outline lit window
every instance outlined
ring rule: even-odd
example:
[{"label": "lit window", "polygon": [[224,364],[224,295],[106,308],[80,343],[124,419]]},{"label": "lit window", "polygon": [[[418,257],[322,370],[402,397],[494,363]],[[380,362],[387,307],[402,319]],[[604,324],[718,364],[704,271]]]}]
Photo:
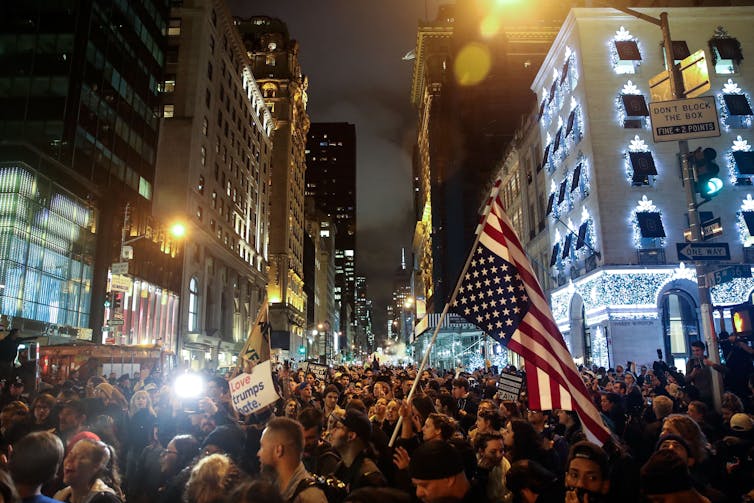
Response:
[{"label": "lit window", "polygon": [[166,104],[164,105],[163,106],[163,117],[166,118],[170,118],[174,117],[174,112],[175,107],[174,104]]},{"label": "lit window", "polygon": [[202,132],[205,137],[208,135],[208,120],[205,116],[203,119],[202,128]]},{"label": "lit window", "polygon": [[152,186],[150,182],[142,177],[139,177],[139,194],[147,200],[151,200],[152,196]]},{"label": "lit window", "polygon": [[271,66],[276,66],[276,59],[274,55],[267,55],[266,58],[266,65]]},{"label": "lit window", "polygon": [[187,327],[189,332],[193,332],[197,331],[198,327],[199,303],[198,301],[199,297],[199,289],[197,277],[191,277],[189,284],[189,299]]},{"label": "lit window", "polygon": [[175,85],[176,81],[174,76],[168,76],[159,87],[159,90],[164,93],[173,93],[175,90]]},{"label": "lit window", "polygon": [[716,74],[732,74],[736,72],[737,67],[743,58],[740,42],[736,38],[730,37],[722,27],[718,27],[713,38],[709,42],[709,47]]},{"label": "lit window", "polygon": [[181,33],[181,18],[170,18],[168,25],[168,36],[179,36]]},{"label": "lit window", "polygon": [[197,186],[197,190],[200,194],[204,194],[205,180],[204,176],[200,176],[199,179]]}]

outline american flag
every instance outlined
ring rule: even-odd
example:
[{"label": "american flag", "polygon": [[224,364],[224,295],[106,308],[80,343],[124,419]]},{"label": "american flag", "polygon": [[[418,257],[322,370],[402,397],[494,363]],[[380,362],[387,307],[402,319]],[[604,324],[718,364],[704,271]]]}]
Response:
[{"label": "american flag", "polygon": [[452,310],[525,359],[529,407],[535,410],[563,409],[576,411],[582,423],[584,432],[591,441],[602,444],[610,435],[578,372],[574,362],[554,321],[551,311],[529,261],[504,211],[500,197],[496,194],[491,204],[476,245],[452,303]]}]

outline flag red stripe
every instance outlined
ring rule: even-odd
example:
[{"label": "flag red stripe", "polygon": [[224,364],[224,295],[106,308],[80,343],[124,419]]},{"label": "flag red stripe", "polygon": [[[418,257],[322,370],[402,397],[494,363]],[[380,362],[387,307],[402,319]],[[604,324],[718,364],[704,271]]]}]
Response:
[{"label": "flag red stripe", "polygon": [[[609,437],[609,433],[605,428],[600,419],[599,422],[595,420],[593,414],[588,413],[580,403],[577,397],[573,397],[572,404],[572,409],[577,412],[584,428],[588,429],[595,437],[603,441]],[[541,358],[539,354],[532,351],[527,347],[511,339],[508,347],[519,354],[526,360],[527,364],[531,360],[532,365],[545,371],[551,378],[559,373]],[[527,388],[532,385],[532,381],[536,381],[535,377],[527,371]],[[573,394],[571,387],[566,385],[565,387]],[[591,397],[587,396],[585,398],[591,404]],[[598,413],[595,405],[592,413]],[[537,396],[537,405],[541,403]],[[556,407],[554,403],[552,408],[563,408],[561,407]],[[529,393],[529,399],[531,400],[531,393]],[[537,388],[538,384],[533,384]]]}]

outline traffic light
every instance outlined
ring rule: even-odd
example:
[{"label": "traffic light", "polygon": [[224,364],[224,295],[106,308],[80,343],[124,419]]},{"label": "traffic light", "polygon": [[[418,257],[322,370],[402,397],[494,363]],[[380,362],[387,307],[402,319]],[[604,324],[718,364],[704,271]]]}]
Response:
[{"label": "traffic light", "polygon": [[112,300],[113,292],[108,292],[106,295],[104,302],[104,307],[106,308],[110,308],[112,304]]},{"label": "traffic light", "polygon": [[717,156],[717,152],[711,148],[703,148],[699,147],[694,151],[693,156],[695,179],[695,190],[704,200],[709,200],[716,196],[721,190],[723,186],[723,182],[718,176],[720,168],[714,161]]},{"label": "traffic light", "polygon": [[298,353],[303,355],[304,354],[305,354],[306,349],[304,345],[300,345],[298,349]]},{"label": "traffic light", "polygon": [[120,292],[113,292],[112,295],[112,307],[114,311],[118,311],[118,310],[122,309],[123,294]]}]

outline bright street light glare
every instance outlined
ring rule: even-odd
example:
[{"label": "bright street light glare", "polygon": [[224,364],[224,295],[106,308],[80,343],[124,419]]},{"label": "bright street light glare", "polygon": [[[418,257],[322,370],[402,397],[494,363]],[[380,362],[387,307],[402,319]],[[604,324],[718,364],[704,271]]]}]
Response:
[{"label": "bright street light glare", "polygon": [[173,236],[178,237],[183,237],[186,233],[186,228],[184,224],[180,223],[176,223],[171,226],[170,231]]}]

